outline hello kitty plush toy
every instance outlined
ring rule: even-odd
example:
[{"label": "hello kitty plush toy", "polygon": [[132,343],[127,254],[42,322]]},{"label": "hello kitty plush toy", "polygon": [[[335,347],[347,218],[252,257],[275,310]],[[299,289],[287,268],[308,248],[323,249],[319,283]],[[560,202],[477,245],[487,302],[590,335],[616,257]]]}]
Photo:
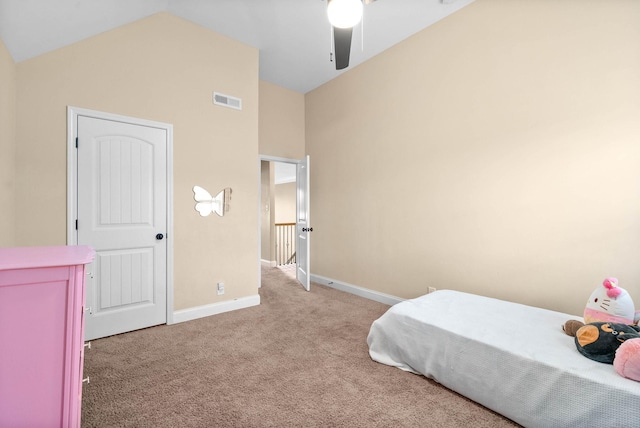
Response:
[{"label": "hello kitty plush toy", "polygon": [[618,280],[615,278],[606,278],[603,282],[603,286],[596,289],[591,295],[586,305],[583,316],[586,324],[594,322],[610,322],[630,325],[637,324],[640,319],[640,311],[635,311],[633,302],[629,294],[625,289],[618,287]]}]

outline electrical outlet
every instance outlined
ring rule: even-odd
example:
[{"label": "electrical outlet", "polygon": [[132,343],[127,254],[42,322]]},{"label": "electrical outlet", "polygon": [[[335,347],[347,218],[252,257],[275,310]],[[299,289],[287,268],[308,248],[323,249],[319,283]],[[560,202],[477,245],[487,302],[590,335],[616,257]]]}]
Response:
[{"label": "electrical outlet", "polygon": [[436,291],[437,289],[434,287],[428,287],[428,293],[432,293]]},{"label": "electrical outlet", "polygon": [[224,287],[224,283],[222,282],[218,282],[217,285],[217,295],[223,295],[225,291]]}]

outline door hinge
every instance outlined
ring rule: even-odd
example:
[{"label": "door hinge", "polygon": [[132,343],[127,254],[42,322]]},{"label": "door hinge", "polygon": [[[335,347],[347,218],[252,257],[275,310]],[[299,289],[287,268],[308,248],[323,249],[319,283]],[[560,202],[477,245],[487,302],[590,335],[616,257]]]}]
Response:
[{"label": "door hinge", "polygon": [[75,142],[75,147],[78,148],[78,137],[76,137]]},{"label": "door hinge", "polygon": [[78,230],[78,221],[76,218],[75,223],[75,229]]}]

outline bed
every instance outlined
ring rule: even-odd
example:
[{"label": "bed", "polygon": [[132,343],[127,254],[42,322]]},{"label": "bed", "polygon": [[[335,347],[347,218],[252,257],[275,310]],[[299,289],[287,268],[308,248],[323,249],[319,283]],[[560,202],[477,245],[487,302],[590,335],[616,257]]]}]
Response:
[{"label": "bed", "polygon": [[562,332],[562,325],[569,319],[582,319],[571,315],[451,290],[439,290],[424,296],[396,304],[372,324],[368,337],[369,353],[373,360],[427,377],[487,407],[526,427],[640,427],[640,383],[618,376],[612,365],[595,362],[577,352],[573,339]]}]

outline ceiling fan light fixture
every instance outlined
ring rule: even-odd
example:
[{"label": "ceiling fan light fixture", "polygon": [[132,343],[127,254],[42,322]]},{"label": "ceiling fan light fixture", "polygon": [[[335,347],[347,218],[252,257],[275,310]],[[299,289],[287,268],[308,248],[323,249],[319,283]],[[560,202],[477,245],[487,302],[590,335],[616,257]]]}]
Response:
[{"label": "ceiling fan light fixture", "polygon": [[350,28],[356,25],[361,21],[363,13],[363,4],[361,0],[328,0],[327,12],[329,21],[334,27],[341,28]]}]

